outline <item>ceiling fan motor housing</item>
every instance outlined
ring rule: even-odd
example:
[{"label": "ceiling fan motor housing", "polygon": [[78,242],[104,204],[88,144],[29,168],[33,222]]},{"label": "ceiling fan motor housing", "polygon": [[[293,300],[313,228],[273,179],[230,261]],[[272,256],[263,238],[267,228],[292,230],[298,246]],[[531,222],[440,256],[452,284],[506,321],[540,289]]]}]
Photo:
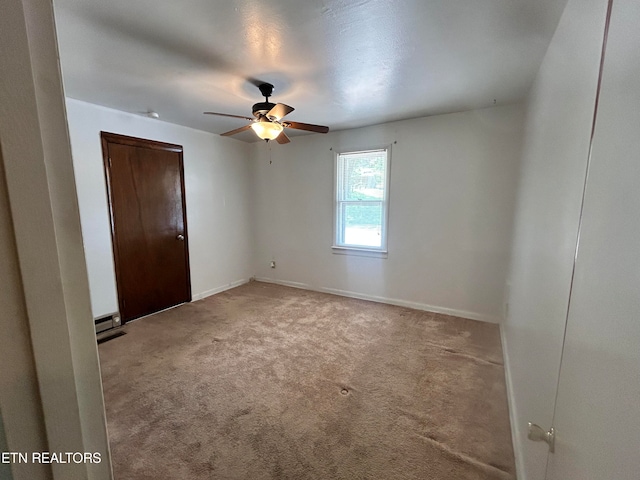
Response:
[{"label": "ceiling fan motor housing", "polygon": [[268,102],[260,102],[253,105],[252,110],[253,114],[256,118],[260,118],[261,116],[265,116],[275,105],[274,103]]}]

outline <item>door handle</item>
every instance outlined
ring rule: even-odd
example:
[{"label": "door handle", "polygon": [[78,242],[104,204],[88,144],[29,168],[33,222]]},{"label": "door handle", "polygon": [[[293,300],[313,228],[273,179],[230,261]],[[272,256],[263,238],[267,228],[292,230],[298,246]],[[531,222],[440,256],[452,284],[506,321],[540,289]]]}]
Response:
[{"label": "door handle", "polygon": [[182,234],[178,234],[176,237],[176,239],[180,241],[184,241],[184,237],[185,238]]},{"label": "door handle", "polygon": [[549,452],[554,454],[555,450],[555,431],[553,427],[548,430],[550,431],[545,431],[537,425],[530,422],[528,424],[528,439],[534,441],[543,441],[549,445]]}]

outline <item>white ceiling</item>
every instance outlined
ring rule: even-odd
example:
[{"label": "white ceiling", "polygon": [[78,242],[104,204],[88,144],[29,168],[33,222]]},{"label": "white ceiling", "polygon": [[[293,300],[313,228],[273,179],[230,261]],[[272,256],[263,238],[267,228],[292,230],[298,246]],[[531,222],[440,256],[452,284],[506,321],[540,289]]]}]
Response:
[{"label": "white ceiling", "polygon": [[[332,131],[410,118],[516,102],[527,93],[567,0],[115,0],[54,0],[62,69],[67,96],[133,113],[157,110],[162,120],[220,134],[244,124],[243,120],[202,115],[203,110],[250,116],[252,104],[263,100],[253,82],[266,81],[276,85],[271,101],[285,103],[297,108],[287,119],[330,126]],[[232,137],[250,142],[258,139],[251,131]]]}]

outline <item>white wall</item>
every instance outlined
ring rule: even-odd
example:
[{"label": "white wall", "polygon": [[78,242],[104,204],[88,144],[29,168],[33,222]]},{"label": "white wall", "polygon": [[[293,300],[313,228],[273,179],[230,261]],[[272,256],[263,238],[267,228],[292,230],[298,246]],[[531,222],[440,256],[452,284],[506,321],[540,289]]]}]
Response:
[{"label": "white wall", "polygon": [[51,2],[32,0],[6,0],[0,16],[0,45],[12,47],[0,49],[0,145],[2,150],[0,184],[0,248],[2,252],[0,302],[2,309],[0,316],[0,404],[8,447],[10,451],[99,452],[104,462],[91,464],[11,464],[14,479],[110,479],[111,473],[95,331],[91,322],[91,307],[62,87]]},{"label": "white wall", "polygon": [[519,479],[539,480],[544,478],[547,453],[547,444],[530,442],[526,438],[527,421],[531,421],[547,429],[551,426],[576,244],[581,202],[587,164],[606,8],[606,2],[599,0],[570,0],[562,17],[537,76],[528,101],[522,168],[518,197],[510,279],[509,312],[503,328],[503,339],[511,403],[512,424]]},{"label": "white wall", "polygon": [[[506,106],[430,117],[320,135],[295,137],[291,143],[283,146],[273,142],[255,144],[256,276],[260,279],[301,285],[309,288],[353,294],[365,298],[378,298],[395,303],[497,322],[503,314],[504,284],[507,274],[521,142],[523,112],[520,106]],[[393,143],[391,156],[388,255],[387,259],[332,254],[334,158],[331,149],[363,149]],[[276,260],[277,269],[268,268],[271,260]]]},{"label": "white wall", "polygon": [[106,189],[100,138],[100,131],[115,133],[183,145],[184,166],[192,294],[197,299],[220,290],[232,284],[248,280],[252,275],[252,246],[251,207],[252,203],[250,145],[228,138],[67,98],[68,119],[89,277],[94,318],[118,310]]}]

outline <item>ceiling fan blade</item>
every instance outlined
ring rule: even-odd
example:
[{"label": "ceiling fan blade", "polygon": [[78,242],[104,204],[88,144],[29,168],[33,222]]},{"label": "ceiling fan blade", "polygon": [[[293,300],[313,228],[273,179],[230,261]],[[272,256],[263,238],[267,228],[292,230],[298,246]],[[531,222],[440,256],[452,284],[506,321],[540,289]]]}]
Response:
[{"label": "ceiling fan blade", "polygon": [[276,138],[276,140],[279,144],[283,144],[290,143],[290,139],[289,138],[283,130]]},{"label": "ceiling fan blade", "polygon": [[240,133],[247,130],[251,128],[251,124],[238,128],[221,134],[221,136],[230,136],[235,134]]},{"label": "ceiling fan blade", "polygon": [[280,103],[278,103],[265,115],[269,118],[274,118],[279,121],[284,117],[295,110],[293,107]]},{"label": "ceiling fan blade", "polygon": [[287,121],[289,122],[283,122],[283,126],[290,128],[308,131],[319,133],[326,133],[329,131],[329,127],[304,123]]},{"label": "ceiling fan blade", "polygon": [[204,114],[222,116],[226,117],[237,118],[252,121],[255,119],[249,117],[236,115],[228,114],[213,112],[203,112]]}]

